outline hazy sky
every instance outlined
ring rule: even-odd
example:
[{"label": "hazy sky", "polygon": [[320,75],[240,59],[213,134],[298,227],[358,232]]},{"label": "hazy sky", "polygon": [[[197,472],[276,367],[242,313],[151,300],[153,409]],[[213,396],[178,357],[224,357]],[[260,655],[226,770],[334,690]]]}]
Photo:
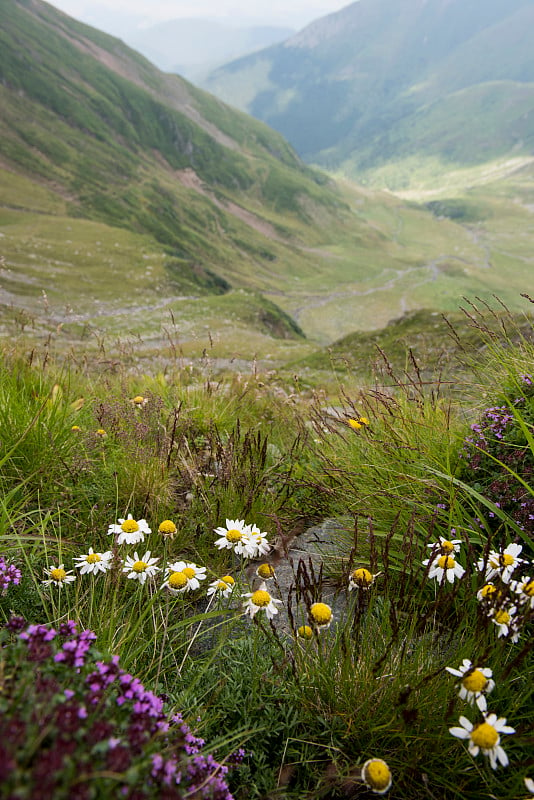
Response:
[{"label": "hazy sky", "polygon": [[317,18],[333,12],[350,4],[351,0],[253,0],[248,2],[244,0],[106,0],[102,2],[91,0],[51,0],[51,4],[78,19],[94,25],[100,20],[124,17],[145,18],[147,22],[155,22],[177,18],[209,18],[232,24],[245,24],[254,23],[269,24],[300,28]]}]

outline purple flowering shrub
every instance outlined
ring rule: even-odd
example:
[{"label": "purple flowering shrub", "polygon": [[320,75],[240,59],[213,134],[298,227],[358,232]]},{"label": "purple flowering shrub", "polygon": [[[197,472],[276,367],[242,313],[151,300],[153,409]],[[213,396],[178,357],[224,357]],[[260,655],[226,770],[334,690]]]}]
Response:
[{"label": "purple flowering shrub", "polygon": [[[507,403],[486,408],[477,423],[471,426],[472,433],[464,440],[460,478],[488,498],[523,530],[529,533],[534,532],[534,496],[516,477],[517,475],[532,488],[534,475],[534,454],[517,414],[525,425],[534,435],[534,379],[529,375],[519,375],[522,392],[514,395]],[[489,512],[489,523],[492,528],[499,527],[500,521],[494,512]],[[488,516],[488,511],[481,509],[481,514]]]},{"label": "purple flowering shrub", "polygon": [[23,617],[12,617],[0,632],[1,659],[3,670],[2,690],[0,694],[0,798],[39,798],[43,800],[121,798],[136,800],[144,798],[207,800],[232,800],[225,777],[229,769],[201,750],[205,742],[192,733],[179,714],[165,714],[163,699],[146,689],[139,680],[121,669],[117,656],[100,661],[92,646],[96,635],[90,631],[78,631],[74,622],[62,623],[57,630],[48,625],[27,625]]}]

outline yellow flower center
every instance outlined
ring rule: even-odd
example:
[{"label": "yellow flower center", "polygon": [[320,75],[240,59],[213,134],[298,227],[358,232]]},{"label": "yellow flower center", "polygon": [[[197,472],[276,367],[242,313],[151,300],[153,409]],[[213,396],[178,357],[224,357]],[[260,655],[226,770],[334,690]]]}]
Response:
[{"label": "yellow flower center", "polygon": [[144,402],[144,397],[140,395],[138,395],[133,398],[132,402],[137,405],[142,405]]},{"label": "yellow flower center", "polygon": [[493,726],[486,722],[484,722],[474,728],[470,735],[470,737],[474,744],[483,749],[491,749],[496,745],[499,740],[499,735]]},{"label": "yellow flower center", "polygon": [[351,428],[355,430],[361,429],[362,425],[359,421],[356,420],[352,418],[348,420],[348,423]]},{"label": "yellow flower center", "polygon": [[105,430],[101,428],[96,431],[97,435],[98,435],[102,437],[107,435]]},{"label": "yellow flower center", "polygon": [[486,598],[487,598],[498,590],[497,589],[493,584],[489,583],[482,587],[480,591],[481,597]]},{"label": "yellow flower center", "polygon": [[50,572],[50,576],[53,580],[58,581],[63,581],[66,577],[66,572],[64,569],[60,568],[53,568]]},{"label": "yellow flower center", "polygon": [[385,790],[389,785],[391,781],[391,773],[387,764],[382,759],[372,759],[366,766],[364,772],[365,780],[372,789],[379,791]]},{"label": "yellow flower center", "polygon": [[217,584],[216,588],[220,591],[224,591],[231,587],[230,586],[230,585],[223,580],[220,580]]},{"label": "yellow flower center", "polygon": [[332,612],[331,608],[327,604],[320,602],[312,604],[310,609],[310,613],[312,617],[313,621],[319,625],[323,625],[327,624],[331,621],[332,617]]},{"label": "yellow flower center", "polygon": [[441,540],[441,548],[442,552],[448,554],[454,551],[454,545],[451,541],[447,540],[443,540],[442,542]]},{"label": "yellow flower center", "polygon": [[372,573],[368,570],[364,568],[359,568],[354,571],[351,576],[354,582],[362,586],[366,587],[371,585],[374,579]]},{"label": "yellow flower center", "polygon": [[102,561],[101,556],[97,553],[91,553],[93,554],[88,554],[86,557],[86,562],[90,564],[92,564]]},{"label": "yellow flower center", "polygon": [[495,619],[498,624],[507,624],[510,620],[511,619],[510,615],[507,611],[501,609],[501,610],[497,611],[495,615]]},{"label": "yellow flower center", "polygon": [[139,573],[143,572],[147,569],[148,565],[147,563],[141,560],[135,562],[132,566],[133,571]]},{"label": "yellow flower center", "polygon": [[232,586],[236,583],[232,576],[228,575],[224,575],[221,579],[225,584]]},{"label": "yellow flower center", "polygon": [[311,639],[313,635],[313,632],[311,627],[307,625],[303,625],[298,628],[297,633],[299,637],[306,639]]},{"label": "yellow flower center", "polygon": [[265,579],[270,579],[275,575],[275,571],[272,565],[268,564],[269,563],[265,563],[258,566],[257,571],[257,575]]},{"label": "yellow flower center", "polygon": [[461,682],[465,689],[468,691],[476,693],[482,692],[488,684],[488,680],[479,669],[475,669],[474,671],[464,677]]},{"label": "yellow flower center", "polygon": [[126,533],[131,533],[135,532],[139,530],[139,525],[135,520],[131,519],[126,519],[121,525],[121,530]]},{"label": "yellow flower center", "polygon": [[270,595],[267,591],[259,589],[254,592],[251,597],[251,602],[255,605],[259,607],[266,607],[272,599]]},{"label": "yellow flower center", "polygon": [[528,582],[523,583],[521,588],[523,593],[527,595],[529,597],[533,597],[534,595],[534,580],[532,580]]},{"label": "yellow flower center", "polygon": [[167,535],[173,535],[177,530],[176,525],[170,520],[164,520],[160,525],[158,530],[160,534]]},{"label": "yellow flower center", "polygon": [[438,559],[437,564],[441,569],[445,570],[454,569],[456,564],[455,559],[448,555],[443,555]]},{"label": "yellow flower center", "polygon": [[76,432],[81,431],[80,426],[76,425],[74,425],[71,427],[71,431]]},{"label": "yellow flower center", "polygon": [[184,587],[187,583],[187,576],[182,572],[179,571],[171,573],[168,579],[168,585],[172,588],[180,589]]},{"label": "yellow flower center", "polygon": [[500,557],[499,561],[501,566],[509,566],[515,563],[515,558],[511,555],[507,553],[503,553]]},{"label": "yellow flower center", "polygon": [[188,579],[195,577],[195,573],[196,574],[194,569],[190,567],[186,567],[183,569],[183,573],[186,577]]},{"label": "yellow flower center", "polygon": [[234,543],[239,542],[242,538],[242,532],[236,529],[231,529],[226,532],[226,537],[228,541]]}]

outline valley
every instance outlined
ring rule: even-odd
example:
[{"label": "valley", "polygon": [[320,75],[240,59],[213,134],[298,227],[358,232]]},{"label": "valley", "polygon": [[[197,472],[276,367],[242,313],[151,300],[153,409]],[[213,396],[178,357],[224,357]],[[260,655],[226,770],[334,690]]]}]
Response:
[{"label": "valley", "polygon": [[162,363],[172,355],[195,360],[206,353],[226,364],[262,359],[268,368],[298,363],[354,332],[376,332],[419,309],[454,314],[465,297],[485,303],[503,303],[514,312],[525,308],[520,292],[529,292],[534,235],[534,157],[520,155],[432,177],[424,154],[401,167],[410,172],[409,188],[392,161],[388,168],[400,189],[385,191],[307,166],[278,133],[175,76],[161,72],[120,41],[77,22],[44,3],[0,0],[3,16],[0,99],[3,113],[0,119],[0,332],[5,342],[46,344],[56,352],[121,353],[139,364]]}]

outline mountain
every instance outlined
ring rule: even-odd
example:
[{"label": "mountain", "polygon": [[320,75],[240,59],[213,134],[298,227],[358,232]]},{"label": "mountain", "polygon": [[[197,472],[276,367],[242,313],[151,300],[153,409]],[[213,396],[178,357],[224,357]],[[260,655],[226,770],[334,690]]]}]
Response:
[{"label": "mountain", "polygon": [[424,179],[425,168],[431,179],[440,173],[509,158],[534,155],[534,51],[531,32],[534,28],[534,3],[530,0],[361,0],[315,22],[282,43],[220,67],[202,84],[211,92],[269,124],[284,135],[306,161],[396,190],[411,187],[414,163]]},{"label": "mountain", "polygon": [[286,39],[295,32],[292,28],[273,26],[261,26],[231,27],[220,22],[200,19],[174,19],[141,28],[136,31],[131,30],[120,37],[162,70],[177,73],[192,80],[197,76],[203,76],[220,64]]},{"label": "mountain", "polygon": [[163,73],[119,40],[73,20],[39,0],[0,0],[0,333],[5,338],[27,337],[30,350],[36,339],[79,354],[92,348],[107,365],[109,341],[132,359],[149,358],[152,366],[207,349],[213,357],[236,361],[262,354],[275,362],[301,356],[352,331],[379,328],[408,311],[423,307],[446,311],[457,308],[459,297],[478,295],[489,302],[495,292],[513,308],[531,273],[532,169],[524,166],[515,182],[460,201],[436,198],[424,206],[333,179],[305,165],[279,133],[221,102],[177,76]]},{"label": "mountain", "polygon": [[[31,263],[21,263],[21,244],[5,279],[4,307],[25,297],[27,310],[42,292],[68,306],[79,305],[82,297],[66,293],[77,281],[64,274],[70,248],[80,255],[80,244],[67,231],[75,230],[89,244],[91,221],[96,242],[83,257],[78,282],[83,288],[90,259],[97,257],[103,239],[114,238],[116,247],[131,253],[136,236],[143,236],[153,282],[152,296],[215,295],[237,288],[253,292],[275,284],[278,265],[291,261],[298,271],[314,261],[299,245],[301,238],[313,243],[318,216],[344,215],[345,202],[324,176],[305,167],[281,136],[260,123],[230,109],[177,76],[163,74],[120,41],[82,24],[38,0],[0,0],[2,27],[0,33],[0,158],[4,231],[40,230],[37,236],[54,255],[44,280],[45,266],[40,264],[41,278],[28,272]],[[298,327],[268,300],[247,298],[266,322],[264,328],[288,337],[300,336]],[[112,277],[108,269],[97,317],[108,304],[126,307],[124,280],[131,280],[128,273]],[[148,275],[144,282],[132,279],[133,305],[147,299]],[[57,219],[44,219],[43,214],[59,214],[65,252],[59,252]],[[26,258],[36,258],[37,243],[29,244],[30,234],[25,237]],[[10,237],[3,233],[2,250],[7,254]],[[107,257],[117,271],[120,259]],[[95,284],[91,290],[98,297],[99,287]]]}]

